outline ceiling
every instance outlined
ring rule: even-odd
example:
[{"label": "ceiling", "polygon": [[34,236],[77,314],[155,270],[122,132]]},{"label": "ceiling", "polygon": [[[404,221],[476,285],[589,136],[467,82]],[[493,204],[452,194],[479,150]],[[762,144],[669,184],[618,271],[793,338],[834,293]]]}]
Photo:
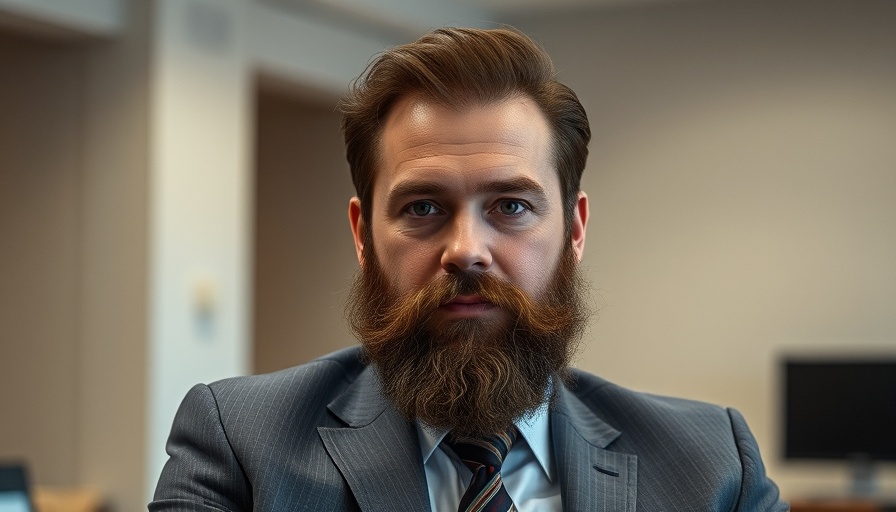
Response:
[{"label": "ceiling", "polygon": [[488,26],[503,20],[561,10],[604,9],[683,1],[679,0],[256,0],[262,3],[291,11],[320,16],[389,34],[405,40],[410,36],[416,37],[434,27],[447,25]]},{"label": "ceiling", "polygon": [[610,7],[654,3],[665,3],[677,0],[477,0],[463,0],[468,3],[481,5],[494,12],[501,14],[517,14],[551,10],[555,10],[559,8],[593,8],[597,9]]}]

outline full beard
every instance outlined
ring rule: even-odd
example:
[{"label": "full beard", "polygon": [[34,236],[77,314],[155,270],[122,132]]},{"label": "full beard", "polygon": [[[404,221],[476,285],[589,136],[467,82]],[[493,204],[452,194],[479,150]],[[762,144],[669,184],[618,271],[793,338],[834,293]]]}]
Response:
[{"label": "full beard", "polygon": [[[489,273],[459,273],[447,274],[404,296],[394,295],[376,256],[369,253],[351,291],[346,309],[349,322],[363,347],[365,355],[379,373],[385,395],[406,418],[420,421],[431,427],[450,430],[455,437],[475,437],[504,431],[515,421],[532,414],[553,395],[549,393],[552,381],[559,384],[567,378],[569,362],[575,352],[587,318],[575,257],[570,247],[564,252],[547,289],[537,302],[518,287]],[[438,307],[457,296],[477,294],[503,310],[505,321],[497,322],[479,319],[437,320],[432,316]]]}]

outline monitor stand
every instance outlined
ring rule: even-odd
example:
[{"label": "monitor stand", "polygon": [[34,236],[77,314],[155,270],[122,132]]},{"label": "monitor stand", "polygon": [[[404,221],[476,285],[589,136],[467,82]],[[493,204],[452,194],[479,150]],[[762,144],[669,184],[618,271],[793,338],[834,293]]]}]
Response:
[{"label": "monitor stand", "polygon": [[873,460],[866,454],[855,454],[849,457],[851,476],[851,487],[850,491],[853,497],[872,498],[878,493],[877,480],[877,467]]}]

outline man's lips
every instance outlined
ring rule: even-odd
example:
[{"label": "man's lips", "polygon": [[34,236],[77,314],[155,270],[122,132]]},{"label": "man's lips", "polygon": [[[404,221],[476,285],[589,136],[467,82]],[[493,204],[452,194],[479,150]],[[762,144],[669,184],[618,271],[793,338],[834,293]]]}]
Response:
[{"label": "man's lips", "polygon": [[484,298],[476,295],[460,295],[439,307],[440,310],[450,313],[457,314],[462,316],[469,315],[475,316],[495,308],[495,304]]}]

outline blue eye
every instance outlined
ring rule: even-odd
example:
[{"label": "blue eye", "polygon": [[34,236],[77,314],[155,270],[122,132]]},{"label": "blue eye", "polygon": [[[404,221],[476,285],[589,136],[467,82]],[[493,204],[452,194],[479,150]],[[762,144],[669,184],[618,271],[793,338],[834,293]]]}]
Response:
[{"label": "blue eye", "polygon": [[431,215],[438,213],[438,209],[432,204],[428,202],[415,202],[408,206],[405,210],[411,215],[419,217],[423,217]]},{"label": "blue eye", "polygon": [[497,209],[501,214],[511,216],[518,215],[522,213],[529,208],[521,201],[509,200],[504,200],[499,203]]}]

